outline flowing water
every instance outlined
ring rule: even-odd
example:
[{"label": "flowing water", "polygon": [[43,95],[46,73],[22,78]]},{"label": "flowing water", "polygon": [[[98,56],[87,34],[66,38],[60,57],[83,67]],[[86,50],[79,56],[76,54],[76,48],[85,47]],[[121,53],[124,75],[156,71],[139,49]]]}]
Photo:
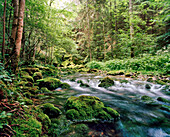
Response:
[{"label": "flowing water", "polygon": [[[65,82],[71,85],[71,89],[65,93],[55,97],[56,102],[54,103],[63,105],[61,100],[62,97],[64,102],[69,96],[76,96],[85,95],[96,96],[100,98],[104,102],[105,106],[108,106],[118,111],[121,115],[120,119],[117,123],[118,129],[122,132],[121,136],[130,137],[170,137],[170,122],[169,120],[170,116],[170,112],[160,109],[159,104],[170,105],[169,103],[164,103],[156,100],[159,96],[170,100],[170,96],[163,93],[165,92],[169,92],[169,89],[167,89],[162,85],[150,83],[145,81],[129,79],[121,77],[114,77],[115,85],[106,89],[107,88],[98,87],[100,81],[104,76],[102,75],[98,76],[91,74],[78,74],[73,76],[69,76],[62,79],[62,82]],[[148,105],[141,100],[142,95],[146,95],[152,97],[153,101],[156,101],[152,105]],[[85,83],[91,87],[82,87],[75,81],[81,80]],[[125,79],[129,81],[125,83],[121,83],[118,79]],[[150,88],[148,89],[146,88],[146,84],[149,84]],[[69,79],[74,78],[75,80],[74,82]],[[57,102],[56,97],[61,99]],[[57,90],[62,93],[62,90],[58,89]]]}]

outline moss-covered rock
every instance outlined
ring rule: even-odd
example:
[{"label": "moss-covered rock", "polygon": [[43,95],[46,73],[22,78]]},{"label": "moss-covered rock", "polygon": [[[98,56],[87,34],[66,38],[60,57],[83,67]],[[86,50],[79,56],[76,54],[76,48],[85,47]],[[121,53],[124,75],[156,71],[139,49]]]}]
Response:
[{"label": "moss-covered rock", "polygon": [[24,71],[28,72],[30,76],[34,76],[32,75],[36,72],[39,72],[40,71],[39,68],[22,68],[22,71]]},{"label": "moss-covered rock", "polygon": [[61,84],[62,84],[60,80],[55,78],[49,77],[43,79],[37,80],[38,85],[40,88],[45,87],[49,89],[49,90],[53,90],[61,86]]},{"label": "moss-covered rock", "polygon": [[141,97],[141,100],[146,101],[150,101],[154,100],[150,97],[145,95]]},{"label": "moss-covered rock", "polygon": [[24,76],[29,76],[29,73],[25,71],[21,71],[20,73],[21,77]]},{"label": "moss-covered rock", "polygon": [[156,83],[162,85],[167,85],[167,83],[166,83],[161,80],[155,80]]},{"label": "moss-covered rock", "polygon": [[23,93],[27,92],[31,92],[30,93],[35,95],[35,94],[39,93],[37,92],[39,91],[37,86],[33,86],[35,87],[23,87],[22,90]]},{"label": "moss-covered rock", "polygon": [[26,102],[24,103],[27,105],[33,105],[33,101],[32,100],[25,97],[26,98],[24,98],[18,101]]},{"label": "moss-covered rock", "polygon": [[77,83],[80,83],[80,87],[89,87],[89,85],[85,83],[84,84],[82,80],[78,80]]},{"label": "moss-covered rock", "polygon": [[106,74],[109,75],[115,76],[118,75],[124,75],[125,72],[122,70],[118,70],[120,71],[110,71]]},{"label": "moss-covered rock", "polygon": [[47,87],[43,87],[40,89],[40,93],[50,93],[51,91],[46,88]]},{"label": "moss-covered rock", "polygon": [[21,87],[25,86],[29,87],[33,87],[33,84],[34,83],[25,81],[21,81],[17,83],[16,86],[20,86]]},{"label": "moss-covered rock", "polygon": [[170,103],[170,100],[168,100],[162,97],[158,97],[157,100],[162,102],[169,103]]},{"label": "moss-covered rock", "polygon": [[150,76],[147,80],[147,82],[153,82],[153,78],[151,77]]},{"label": "moss-covered rock", "polygon": [[40,79],[43,79],[42,73],[40,72],[36,72],[33,74],[33,78],[35,82],[36,81]]},{"label": "moss-covered rock", "polygon": [[39,121],[40,121],[45,128],[47,130],[50,125],[51,125],[51,121],[49,117],[47,117],[49,116],[43,113],[39,113],[37,118],[38,120]]},{"label": "moss-covered rock", "polygon": [[33,77],[24,75],[23,77],[22,75],[22,80],[25,81],[31,82],[34,83],[34,81]]},{"label": "moss-covered rock", "polygon": [[130,73],[125,73],[126,78],[127,77],[129,77],[134,76]]},{"label": "moss-covered rock", "polygon": [[111,120],[120,116],[118,112],[117,111],[112,109],[113,108],[105,107],[104,105],[100,100],[98,97],[92,96],[85,96],[84,95],[77,97],[73,97],[73,96],[68,99],[65,104],[64,107],[66,111],[66,117],[71,120],[92,120],[96,119],[103,120]]},{"label": "moss-covered rock", "polygon": [[46,103],[42,105],[41,104],[40,109],[42,109],[43,113],[47,114],[50,118],[56,118],[61,114],[61,110],[53,105],[54,104],[48,103]]},{"label": "moss-covered rock", "polygon": [[25,119],[20,118],[20,117],[16,119],[17,118],[13,119],[12,123],[13,122],[12,124],[16,124],[16,123],[20,126],[15,126],[14,125],[13,130],[16,131],[16,135],[14,136],[21,137],[37,137],[41,136],[42,132],[42,126],[41,122],[40,122],[35,118],[33,116],[27,115],[25,115],[23,116],[27,118]]},{"label": "moss-covered rock", "polygon": [[90,69],[89,68],[88,73],[95,73],[99,71],[96,69]]},{"label": "moss-covered rock", "polygon": [[62,83],[61,86],[62,89],[69,89],[70,87],[71,86],[67,83]]},{"label": "moss-covered rock", "polygon": [[114,85],[114,81],[109,77],[106,77],[100,81],[102,82],[97,86],[101,87],[105,87],[106,88]]},{"label": "moss-covered rock", "polygon": [[161,108],[163,110],[170,112],[170,106],[166,105],[162,105]]}]

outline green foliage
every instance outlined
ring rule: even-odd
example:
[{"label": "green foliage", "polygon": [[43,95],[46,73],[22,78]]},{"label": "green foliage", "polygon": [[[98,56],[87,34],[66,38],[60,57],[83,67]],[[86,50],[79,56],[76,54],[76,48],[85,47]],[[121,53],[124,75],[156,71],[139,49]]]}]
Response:
[{"label": "green foliage", "polygon": [[144,57],[136,59],[122,59],[124,60],[116,59],[108,61],[104,62],[106,63],[98,62],[94,61],[87,63],[87,67],[92,68],[101,69],[116,70],[120,70],[124,69],[129,70],[137,70],[144,71],[142,70],[149,71],[157,71],[168,72],[170,71],[169,68],[170,68],[169,66],[170,62],[169,57],[170,59],[170,54],[165,54],[161,55],[153,56],[145,55]]},{"label": "green foliage", "polygon": [[1,114],[0,112],[0,129],[4,127],[2,126],[7,124],[7,117],[9,117],[13,114],[11,113],[6,113],[4,110]]}]

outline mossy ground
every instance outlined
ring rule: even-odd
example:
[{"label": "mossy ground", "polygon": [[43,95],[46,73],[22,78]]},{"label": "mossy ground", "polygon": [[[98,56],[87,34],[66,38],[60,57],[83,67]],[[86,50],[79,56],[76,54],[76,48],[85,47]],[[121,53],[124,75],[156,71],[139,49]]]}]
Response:
[{"label": "mossy ground", "polygon": [[70,97],[67,101],[64,107],[66,111],[66,117],[69,119],[74,121],[75,120],[81,121],[97,119],[102,120],[112,120],[119,117],[119,113],[111,108],[109,108],[105,107],[103,103],[100,100],[100,99],[94,96],[82,96],[78,97]]}]

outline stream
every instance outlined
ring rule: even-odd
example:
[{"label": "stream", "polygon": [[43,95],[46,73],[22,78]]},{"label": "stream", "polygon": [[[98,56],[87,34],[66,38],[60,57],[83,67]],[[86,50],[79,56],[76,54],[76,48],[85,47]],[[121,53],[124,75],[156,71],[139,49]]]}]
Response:
[{"label": "stream", "polygon": [[[150,96],[153,99],[154,103],[158,104],[170,105],[169,103],[165,103],[157,100],[158,97],[162,97],[166,99],[170,100],[170,96],[163,93],[165,92],[169,92],[169,89],[162,85],[152,83],[140,80],[136,80],[128,78],[121,76],[112,76],[115,82],[115,85],[106,89],[107,88],[98,87],[100,80],[105,77],[105,75],[85,74],[75,74],[75,75],[63,77],[64,78],[60,81],[70,84],[71,89],[64,92],[62,89],[55,89],[60,93],[49,98],[48,102],[49,101],[62,106],[68,97],[73,96],[87,95],[99,97],[104,104],[118,111],[121,115],[120,120],[116,123],[117,129],[122,132],[120,136],[127,137],[170,137],[170,127],[169,122],[170,116],[170,112],[161,109],[156,105],[148,105],[140,99],[144,95]],[[80,87],[80,84],[75,81],[82,80],[84,84],[85,83],[91,87]],[[121,83],[118,79],[125,79],[129,81],[125,83]],[[145,88],[147,83],[151,88]],[[70,79],[76,79],[74,81],[70,81]],[[108,128],[110,127],[105,127]]]}]

